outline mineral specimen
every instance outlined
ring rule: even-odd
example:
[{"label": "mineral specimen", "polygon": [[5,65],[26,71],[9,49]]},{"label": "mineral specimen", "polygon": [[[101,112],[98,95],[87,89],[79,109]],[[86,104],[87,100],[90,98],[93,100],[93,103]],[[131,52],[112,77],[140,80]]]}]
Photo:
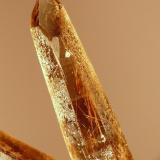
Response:
[{"label": "mineral specimen", "polygon": [[54,159],[47,155],[43,153],[21,142],[10,136],[9,136],[3,132],[0,132],[0,160],[52,160]]},{"label": "mineral specimen", "polygon": [[105,95],[97,76],[89,60],[77,34],[63,5],[59,0],[38,0],[33,10],[31,24],[31,32],[37,53],[53,104],[66,144],[71,158],[73,160],[131,160],[133,159],[125,139],[118,122]]}]

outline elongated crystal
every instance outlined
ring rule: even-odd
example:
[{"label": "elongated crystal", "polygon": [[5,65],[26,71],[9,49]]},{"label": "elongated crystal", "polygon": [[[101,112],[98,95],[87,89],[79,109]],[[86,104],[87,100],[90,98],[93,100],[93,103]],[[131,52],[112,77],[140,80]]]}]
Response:
[{"label": "elongated crystal", "polygon": [[71,22],[62,3],[58,0],[38,0],[32,13],[31,32],[37,53],[53,104],[66,144],[71,158],[73,160],[131,160],[133,159],[123,134],[109,103],[106,97],[92,65],[86,55],[86,53]]},{"label": "elongated crystal", "polygon": [[0,160],[54,160],[54,159],[47,155],[31,147],[8,135],[3,132],[0,131]]}]

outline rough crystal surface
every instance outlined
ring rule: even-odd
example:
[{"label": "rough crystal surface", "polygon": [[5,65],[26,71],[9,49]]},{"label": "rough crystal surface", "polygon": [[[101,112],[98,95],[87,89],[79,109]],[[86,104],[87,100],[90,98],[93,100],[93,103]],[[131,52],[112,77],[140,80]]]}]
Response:
[{"label": "rough crystal surface", "polygon": [[0,160],[14,160],[12,158],[2,152],[0,152]]},{"label": "rough crystal surface", "polygon": [[51,97],[56,114],[66,143],[72,160],[131,160],[133,159],[125,139],[118,122],[115,117],[115,116],[100,84],[96,74],[90,62],[74,28],[62,4],[56,0],[38,0],[33,11],[32,17],[31,32],[38,56]]}]

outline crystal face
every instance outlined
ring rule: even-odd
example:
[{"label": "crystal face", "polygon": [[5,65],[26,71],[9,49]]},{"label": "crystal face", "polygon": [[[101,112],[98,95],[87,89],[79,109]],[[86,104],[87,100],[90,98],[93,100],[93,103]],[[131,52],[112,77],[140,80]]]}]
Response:
[{"label": "crystal face", "polygon": [[60,1],[56,0],[38,0],[32,13],[31,32],[37,53],[46,82],[53,104],[66,144],[71,158],[73,160],[131,160],[133,159],[125,139],[118,122],[111,108],[91,63],[90,62],[67,13]]}]

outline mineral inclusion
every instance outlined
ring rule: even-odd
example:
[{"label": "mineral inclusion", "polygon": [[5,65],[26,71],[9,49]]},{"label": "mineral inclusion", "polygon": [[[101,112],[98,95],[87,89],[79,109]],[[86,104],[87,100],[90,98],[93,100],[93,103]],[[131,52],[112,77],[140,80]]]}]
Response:
[{"label": "mineral inclusion", "polygon": [[67,146],[70,156],[72,160],[133,160],[132,156],[118,122],[107,99],[95,72],[92,65],[89,60],[78,36],[62,3],[58,0],[37,0],[32,14],[31,27],[31,32],[39,60],[53,104],[63,136]]}]

